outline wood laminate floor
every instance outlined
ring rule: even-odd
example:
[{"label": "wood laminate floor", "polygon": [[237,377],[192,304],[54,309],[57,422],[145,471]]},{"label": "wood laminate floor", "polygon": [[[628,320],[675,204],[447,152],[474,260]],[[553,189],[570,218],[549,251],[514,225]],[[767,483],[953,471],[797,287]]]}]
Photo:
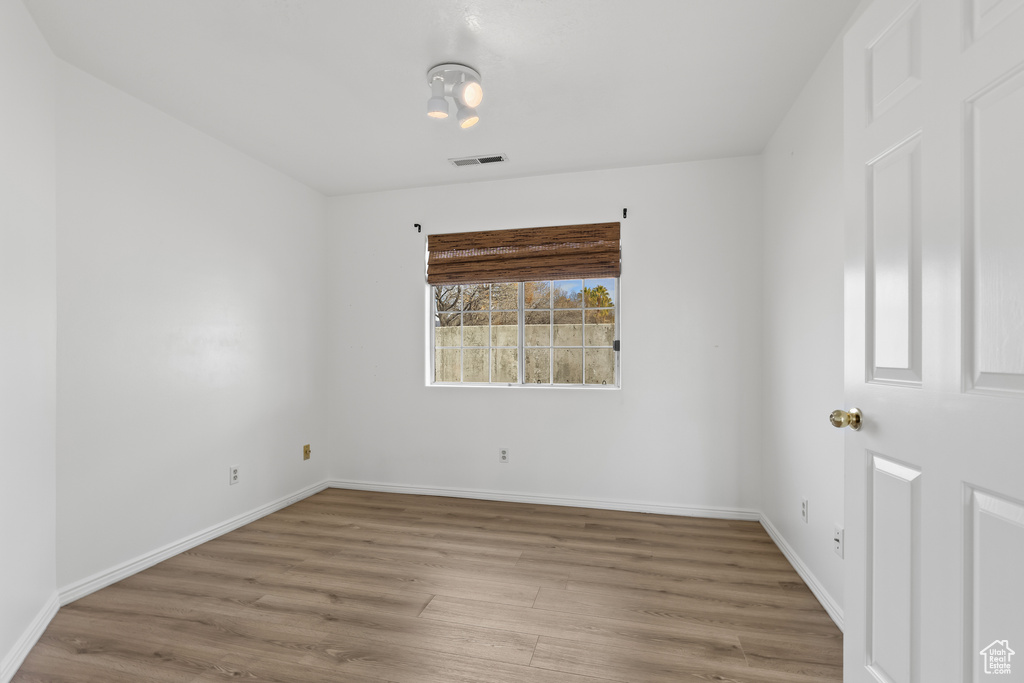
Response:
[{"label": "wood laminate floor", "polygon": [[842,680],[842,635],[758,523],[329,489],[61,608],[12,681],[16,682],[130,683],[210,683],[231,680],[301,683],[536,683],[664,682],[805,683]]}]

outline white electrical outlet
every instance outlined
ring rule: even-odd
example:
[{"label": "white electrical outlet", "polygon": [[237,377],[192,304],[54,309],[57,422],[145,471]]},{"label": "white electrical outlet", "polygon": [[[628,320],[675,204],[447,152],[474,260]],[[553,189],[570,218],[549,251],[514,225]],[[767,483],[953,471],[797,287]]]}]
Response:
[{"label": "white electrical outlet", "polygon": [[232,485],[239,483],[240,469],[240,465],[233,465],[229,467],[229,484]]},{"label": "white electrical outlet", "polygon": [[844,558],[844,529],[837,525],[834,526],[833,545],[834,551],[840,558]]},{"label": "white electrical outlet", "polygon": [[499,448],[499,463],[508,463],[510,456],[509,449],[505,448]]},{"label": "white electrical outlet", "polygon": [[809,513],[809,504],[807,499],[803,498],[801,501],[801,516],[804,523],[808,523]]}]

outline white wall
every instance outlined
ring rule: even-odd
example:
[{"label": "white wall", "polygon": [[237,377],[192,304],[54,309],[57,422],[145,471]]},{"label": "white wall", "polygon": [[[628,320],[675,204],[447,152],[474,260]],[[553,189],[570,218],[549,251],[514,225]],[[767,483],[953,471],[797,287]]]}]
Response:
[{"label": "white wall", "polygon": [[[762,448],[762,505],[766,516],[841,611],[843,592],[843,562],[832,550],[833,524],[843,524],[843,433],[830,426],[826,416],[834,409],[843,407],[843,258],[844,252],[842,39],[831,49],[772,138],[763,155],[764,182],[763,321],[763,403],[771,417],[764,422]],[[801,497],[809,500],[809,522],[804,525],[800,513]]]},{"label": "white wall", "polygon": [[[760,314],[761,184],[759,159],[753,157],[344,196],[331,200],[329,251],[330,436],[333,478],[343,481],[679,508],[758,508],[760,428]],[[622,228],[623,274],[621,281],[622,390],[616,390],[425,387],[427,312],[423,268],[425,234],[619,220],[623,206],[630,210]],[[497,448],[511,448],[511,464],[498,464]],[[371,340],[363,331],[371,320],[381,331]],[[424,234],[417,234],[412,224],[423,224]],[[457,169],[469,179],[472,169]]]},{"label": "white wall", "polygon": [[29,643],[26,637],[37,617],[45,618],[55,601],[55,555],[54,550],[55,500],[54,477],[55,449],[55,228],[54,205],[55,180],[54,141],[54,59],[21,1],[1,0],[0,5],[0,229],[0,681],[11,673]]},{"label": "white wall", "polygon": [[[325,421],[326,312],[325,197],[64,63],[58,67],[57,164],[57,396],[58,400],[57,535],[58,585],[63,588],[322,480],[326,474]],[[241,464],[241,484],[228,487],[228,466]],[[305,442],[313,445],[314,459],[303,463],[300,453]]]}]

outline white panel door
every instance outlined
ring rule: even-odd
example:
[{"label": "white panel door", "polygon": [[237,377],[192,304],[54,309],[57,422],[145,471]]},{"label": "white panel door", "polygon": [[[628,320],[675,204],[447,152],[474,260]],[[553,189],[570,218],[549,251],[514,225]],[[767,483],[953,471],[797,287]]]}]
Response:
[{"label": "white panel door", "polygon": [[847,186],[845,408],[860,408],[863,427],[846,433],[846,519],[845,680],[852,683],[1024,682],[1024,0],[875,0],[846,34],[844,51]]}]

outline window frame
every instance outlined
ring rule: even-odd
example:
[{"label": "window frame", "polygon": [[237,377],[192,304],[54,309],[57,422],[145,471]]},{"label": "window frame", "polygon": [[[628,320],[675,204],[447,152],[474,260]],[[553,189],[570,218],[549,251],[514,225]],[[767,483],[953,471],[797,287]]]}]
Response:
[{"label": "window frame", "polygon": [[[539,280],[552,283],[550,296],[554,297],[554,282],[580,281],[582,288],[587,280],[615,280],[612,310],[614,314],[614,332],[611,346],[586,346],[586,310],[608,310],[608,306],[588,309],[584,295],[579,310],[581,314],[581,341],[579,346],[556,346],[554,338],[554,312],[561,310],[578,310],[555,308],[553,298],[546,309],[525,309],[525,282],[517,282],[517,347],[496,347],[492,345],[493,335],[490,331],[492,313],[505,311],[493,311],[488,304],[488,347],[465,347],[464,317],[460,320],[459,347],[436,347],[436,318],[438,313],[433,288],[440,285],[425,284],[427,309],[426,386],[431,387],[482,387],[587,390],[621,390],[621,358],[619,341],[621,337],[621,277],[588,277]],[[517,382],[436,382],[436,351],[447,348],[458,348],[460,352],[460,377],[464,376],[465,362],[464,351],[468,349],[488,350],[488,378],[494,370],[490,351],[494,349],[515,348],[517,352]],[[587,348],[612,349],[614,356],[614,384],[586,383],[586,352]],[[581,371],[583,381],[579,383],[554,383],[554,353],[555,349],[580,349],[582,357]],[[548,346],[527,347],[525,343],[526,312],[542,310],[551,311],[551,331]],[[526,349],[549,349],[549,383],[525,383]],[[482,284],[494,285],[507,283],[458,283],[460,287]],[[484,311],[463,311],[460,304],[458,314],[463,317],[466,313],[480,313]]]}]

